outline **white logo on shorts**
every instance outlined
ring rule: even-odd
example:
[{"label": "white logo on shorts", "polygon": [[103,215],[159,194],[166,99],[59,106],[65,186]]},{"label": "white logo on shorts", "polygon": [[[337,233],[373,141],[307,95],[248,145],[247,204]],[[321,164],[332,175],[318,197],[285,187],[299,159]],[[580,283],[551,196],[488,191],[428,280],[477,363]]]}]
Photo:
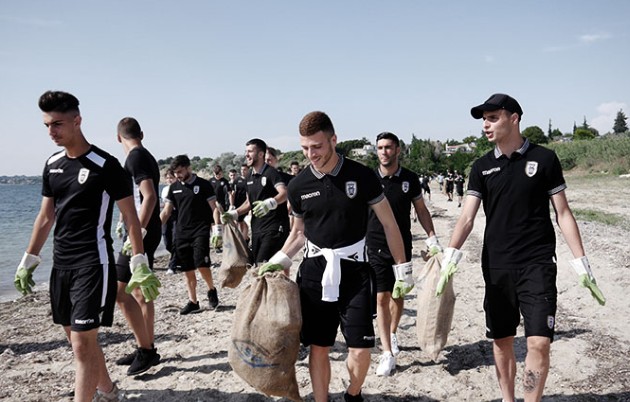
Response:
[{"label": "white logo on shorts", "polygon": [[198,185],[197,185],[193,187],[193,190],[194,194],[198,194],[200,189]]},{"label": "white logo on shorts", "polygon": [[86,168],[82,168],[79,170],[78,179],[79,184],[84,184],[89,176],[90,170]]},{"label": "white logo on shorts", "polygon": [[538,166],[538,162],[532,161],[528,161],[525,168],[525,172],[528,177],[532,177],[536,174]]},{"label": "white logo on shorts", "polygon": [[402,190],[405,194],[406,193],[409,191],[409,185],[410,185],[408,181],[404,181],[402,184]]},{"label": "white logo on shorts", "polygon": [[548,329],[553,329],[555,324],[555,320],[554,316],[548,316],[547,319],[547,326],[550,328]]},{"label": "white logo on shorts", "polygon": [[357,182],[355,181],[349,181],[348,183],[347,181],[345,187],[347,196],[351,199],[355,197],[357,194]]}]

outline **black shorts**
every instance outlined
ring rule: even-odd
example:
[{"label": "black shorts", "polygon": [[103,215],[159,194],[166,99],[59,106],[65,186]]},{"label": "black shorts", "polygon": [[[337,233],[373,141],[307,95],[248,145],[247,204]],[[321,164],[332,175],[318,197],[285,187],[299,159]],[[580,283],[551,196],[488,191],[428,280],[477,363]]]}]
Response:
[{"label": "black shorts", "polygon": [[283,232],[270,232],[259,234],[253,234],[252,239],[252,253],[254,257],[254,261],[258,263],[269,261],[270,258],[281,249],[288,236],[288,230]]},{"label": "black shorts", "polygon": [[176,249],[177,257],[181,266],[181,271],[191,271],[197,268],[203,267],[208,268],[210,267],[210,253],[209,236],[198,236],[192,239],[182,238],[179,235],[176,239]]},{"label": "black shorts", "polygon": [[557,295],[556,280],[557,268],[555,264],[538,264],[516,269],[484,269],[483,273],[486,286],[484,305],[486,316],[487,338],[498,339],[516,335],[516,330],[520,321],[520,313],[523,317],[525,336],[539,336],[548,337],[553,341],[557,303]]},{"label": "black shorts", "polygon": [[116,274],[112,264],[101,265],[101,264],[73,269],[60,269],[53,266],[50,279],[50,292],[53,322],[65,326],[70,326],[72,331],[78,332],[91,330],[103,326],[112,326],[117,289],[116,280]]},{"label": "black shorts", "polygon": [[386,292],[392,292],[395,282],[395,277],[393,269],[395,262],[388,249],[374,249],[368,248],[368,256],[369,262],[374,272],[376,284],[376,289],[377,293]]},{"label": "black shorts", "polygon": [[[147,257],[150,269],[153,269],[154,255],[161,240],[161,233],[156,231],[147,233],[143,240],[143,245],[145,253]],[[129,266],[131,257],[119,253],[116,262],[116,266],[117,280],[120,282],[127,283],[130,281],[132,274]]]},{"label": "black shorts", "polygon": [[303,323],[301,331],[301,342],[306,346],[313,344],[318,346],[327,347],[334,345],[339,325],[348,347],[359,348],[369,348],[374,347],[375,343],[373,320],[376,310],[376,294],[373,288],[373,272],[369,264],[365,263],[341,260],[341,279],[338,302],[326,302],[321,300],[322,296],[321,278],[326,264],[324,257],[305,258],[300,265],[297,281],[300,288],[300,299]]}]

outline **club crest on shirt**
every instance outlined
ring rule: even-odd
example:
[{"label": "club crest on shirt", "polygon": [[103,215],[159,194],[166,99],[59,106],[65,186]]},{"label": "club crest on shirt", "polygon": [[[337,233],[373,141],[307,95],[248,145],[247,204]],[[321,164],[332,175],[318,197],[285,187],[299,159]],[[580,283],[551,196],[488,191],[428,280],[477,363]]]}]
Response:
[{"label": "club crest on shirt", "polygon": [[351,199],[355,197],[357,194],[357,182],[355,181],[349,181],[345,183],[345,185],[346,195]]},{"label": "club crest on shirt", "polygon": [[79,171],[78,176],[78,180],[79,184],[83,184],[86,182],[90,172],[90,170],[86,168],[81,168]]},{"label": "club crest on shirt", "polygon": [[267,177],[265,176],[264,175],[261,179],[261,183],[263,187],[266,185],[267,181]]},{"label": "club crest on shirt", "polygon": [[409,190],[410,183],[408,181],[404,181],[403,183],[402,181],[402,189],[403,193],[407,193]]},{"label": "club crest on shirt", "polygon": [[525,168],[525,172],[528,177],[532,177],[536,174],[538,166],[538,162],[532,161],[528,161]]},{"label": "club crest on shirt", "polygon": [[197,185],[196,184],[193,188],[193,190],[194,194],[198,194],[200,189],[201,188]]}]

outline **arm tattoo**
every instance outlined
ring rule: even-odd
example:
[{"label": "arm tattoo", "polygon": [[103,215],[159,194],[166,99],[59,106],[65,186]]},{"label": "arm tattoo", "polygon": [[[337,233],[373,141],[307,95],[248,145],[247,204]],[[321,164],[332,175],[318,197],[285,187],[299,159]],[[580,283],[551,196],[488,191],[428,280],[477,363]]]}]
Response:
[{"label": "arm tattoo", "polygon": [[525,394],[526,393],[533,393],[538,386],[540,382],[541,374],[539,371],[535,371],[530,369],[526,369],[524,373],[523,384]]}]

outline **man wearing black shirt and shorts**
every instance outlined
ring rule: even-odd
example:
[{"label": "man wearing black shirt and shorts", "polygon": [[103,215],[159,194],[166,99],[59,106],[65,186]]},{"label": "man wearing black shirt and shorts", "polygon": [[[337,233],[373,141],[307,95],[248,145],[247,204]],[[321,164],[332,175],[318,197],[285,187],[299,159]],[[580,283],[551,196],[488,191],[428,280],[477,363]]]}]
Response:
[{"label": "man wearing black shirt and shorts", "polygon": [[335,341],[339,325],[349,350],[347,364],[351,382],[343,395],[346,402],[362,401],[361,389],[370,365],[370,350],[374,345],[373,316],[375,312],[375,296],[373,292],[373,272],[367,260],[365,244],[369,209],[373,210],[383,226],[394,261],[411,281],[411,263],[406,263],[404,248],[399,229],[378,179],[372,170],[335,152],[337,139],[331,120],[324,112],[310,112],[302,120],[299,126],[301,149],[311,164],[289,184],[289,199],[295,218],[291,232],[281,251],[275,254],[268,263],[262,266],[260,271],[283,269],[287,273],[291,265],[291,258],[303,247],[305,254],[299,268],[297,282],[300,288],[300,298],[303,320],[301,339],[305,347],[310,345],[309,367],[314,399],[318,402],[328,401],[331,372],[329,352]]},{"label": "man wearing black shirt and shorts", "polygon": [[[249,169],[247,164],[242,164],[240,171],[240,176],[236,170],[230,171],[230,205],[229,210],[233,210],[243,205],[247,198],[247,182],[249,175]],[[249,243],[249,228],[245,219],[247,214],[238,215],[237,223],[238,221],[238,226],[246,242]]]},{"label": "man wearing black shirt and shorts", "polygon": [[247,165],[252,170],[247,180],[247,199],[240,207],[222,214],[222,220],[225,222],[237,219],[238,216],[246,214],[252,209],[251,227],[252,237],[252,254],[256,263],[266,262],[281,248],[289,233],[289,220],[286,199],[286,184],[277,170],[265,163],[265,158],[267,146],[263,140],[255,138],[247,142],[245,156]]},{"label": "man wearing black shirt and shorts", "polygon": [[42,202],[26,252],[16,271],[14,285],[23,294],[31,292],[34,284],[31,275],[41,260],[38,256],[54,224],[54,247],[50,286],[53,322],[62,325],[73,349],[76,371],[74,402],[119,400],[119,390],[109,376],[102,350],[97,339],[99,326],[112,326],[116,295],[116,277],[111,229],[113,205],[115,200],[126,222],[133,253],[130,264],[133,275],[127,290],[140,286],[146,299],[152,300],[157,297],[160,284],[148,267],[148,262],[143,249],[141,229],[134,205],[131,178],[114,157],[88,142],[82,132],[78,99],[69,93],[58,91],[48,91],[39,98],[39,106],[43,113],[43,121],[52,140],[65,149],[47,159],[43,173]]},{"label": "man wearing black shirt and shorts", "polygon": [[180,311],[181,316],[200,311],[196,288],[197,284],[195,270],[198,270],[208,287],[208,297],[210,309],[216,309],[219,303],[218,297],[210,268],[210,233],[212,218],[218,221],[219,216],[215,203],[216,197],[210,182],[192,173],[189,158],[185,155],[177,155],[172,162],[171,166],[178,181],[170,185],[165,206],[160,215],[162,222],[166,222],[175,207],[178,212],[178,217],[176,239],[176,252],[186,278],[187,289],[189,301]]},{"label": "man wearing black shirt and shorts", "polygon": [[[158,186],[160,177],[159,168],[155,159],[149,151],[142,146],[143,133],[137,120],[131,117],[124,117],[119,123],[117,129],[117,138],[127,156],[124,167],[133,179],[135,204],[142,229],[144,249],[149,262],[149,268],[153,270],[154,254],[161,240],[161,224],[159,214]],[[154,319],[155,313],[153,301],[145,302],[144,298],[138,288],[131,296],[124,291],[131,277],[129,267],[131,252],[128,238],[117,258],[116,266],[118,283],[117,302],[130,327],[134,334],[137,345],[136,351],[121,358],[115,362],[119,365],[130,365],[127,375],[136,375],[146,371],[151,367],[159,363],[160,357],[154,345]]]},{"label": "man wearing black shirt and shorts", "polygon": [[[391,132],[383,132],[376,137],[376,144],[379,166],[376,171],[401,233],[404,245],[406,261],[411,261],[412,251],[412,240],[410,214],[412,204],[428,237],[426,243],[432,253],[436,253],[441,251],[430,214],[425,205],[422,193],[420,180],[416,174],[400,165],[399,160],[401,150],[399,138]],[[395,262],[389,250],[383,227],[375,213],[371,210],[369,216],[367,239],[369,261],[376,274],[377,302],[377,322],[383,351],[376,372],[378,376],[388,376],[395,367],[396,362],[395,357],[399,352],[397,331],[404,307],[404,297],[412,288],[397,281],[392,267]]]},{"label": "man wearing black shirt and shorts", "polygon": [[549,203],[553,205],[559,227],[575,259],[568,262],[580,276],[581,284],[588,288],[601,305],[606,301],[597,286],[584,251],[578,226],[568,204],[565,192],[566,186],[558,157],[549,149],[531,143],[520,134],[520,122],[523,111],[515,99],[505,94],[494,94],[482,104],[471,109],[472,117],[483,120],[483,129],[488,140],[496,145],[494,149],[474,162],[469,178],[466,198],[461,215],[456,224],[442,263],[442,276],[438,289],[438,295],[455,271],[463,253],[459,250],[472,230],[476,214],[482,201],[486,219],[481,263],[485,286],[484,308],[486,316],[487,337],[493,339],[493,349],[498,380],[504,402],[515,401],[516,360],[514,350],[514,338],[522,314],[527,345],[523,383],[525,401],[541,401],[549,369],[550,345],[553,340],[557,305],[556,276],[557,272],[555,251],[556,237],[550,216]]}]

